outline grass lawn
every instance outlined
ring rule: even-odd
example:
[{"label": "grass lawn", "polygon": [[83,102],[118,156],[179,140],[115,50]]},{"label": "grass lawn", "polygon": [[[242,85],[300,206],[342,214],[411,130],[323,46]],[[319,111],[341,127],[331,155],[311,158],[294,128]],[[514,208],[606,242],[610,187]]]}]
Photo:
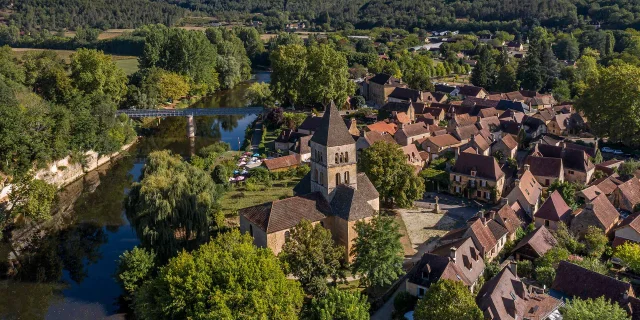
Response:
[{"label": "grass lawn", "polygon": [[235,217],[237,214],[237,210],[286,197],[290,197],[293,196],[293,187],[297,184],[300,179],[298,178],[294,178],[284,180],[274,181],[272,187],[261,186],[259,190],[255,191],[247,191],[244,186],[237,187],[231,190],[224,195],[221,201],[222,209],[226,217]]},{"label": "grass lawn", "polygon": [[137,58],[117,59],[116,60],[114,55],[114,58],[116,65],[124,70],[127,75],[130,75],[138,71],[138,62]]}]

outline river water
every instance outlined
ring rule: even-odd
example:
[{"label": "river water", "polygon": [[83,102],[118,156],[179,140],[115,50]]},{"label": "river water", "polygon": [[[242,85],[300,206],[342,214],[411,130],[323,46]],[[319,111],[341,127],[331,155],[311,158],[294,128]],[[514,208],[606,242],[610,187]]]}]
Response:
[{"label": "river water", "polygon": [[[195,145],[186,136],[186,118],[167,118],[160,121],[159,125],[145,132],[145,137],[123,157],[88,174],[83,178],[71,184],[59,193],[59,198],[53,218],[41,226],[43,231],[32,238],[25,250],[31,252],[30,260],[24,262],[18,280],[0,280],[0,319],[124,319],[126,313],[120,300],[122,290],[113,278],[119,255],[140,243],[125,216],[123,202],[132,183],[139,180],[146,155],[153,151],[167,149],[185,156],[189,156],[215,141],[226,141],[236,151],[244,137],[245,128],[255,119],[255,115],[243,116],[205,116],[196,118],[196,134]],[[243,95],[251,82],[247,82],[199,101],[192,107],[199,108],[232,107],[244,107],[247,103]],[[0,242],[0,265],[5,265],[12,246]],[[270,73],[256,73],[253,81],[266,82],[270,80]]]}]

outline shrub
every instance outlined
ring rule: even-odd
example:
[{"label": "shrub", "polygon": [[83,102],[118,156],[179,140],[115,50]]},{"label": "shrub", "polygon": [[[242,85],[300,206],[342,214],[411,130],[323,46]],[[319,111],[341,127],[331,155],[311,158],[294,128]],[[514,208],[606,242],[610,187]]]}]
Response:
[{"label": "shrub", "polygon": [[398,293],[394,299],[394,306],[395,312],[399,313],[402,317],[405,313],[414,309],[417,302],[417,297],[413,296],[408,292],[405,291]]}]

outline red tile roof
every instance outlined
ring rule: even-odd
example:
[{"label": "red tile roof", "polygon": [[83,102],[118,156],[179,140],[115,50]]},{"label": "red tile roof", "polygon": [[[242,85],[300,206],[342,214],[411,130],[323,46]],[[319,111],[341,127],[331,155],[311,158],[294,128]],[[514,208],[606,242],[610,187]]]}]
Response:
[{"label": "red tile roof", "polygon": [[262,162],[268,170],[274,170],[286,168],[294,166],[300,164],[300,155],[290,155],[276,158],[272,159],[267,159]]}]

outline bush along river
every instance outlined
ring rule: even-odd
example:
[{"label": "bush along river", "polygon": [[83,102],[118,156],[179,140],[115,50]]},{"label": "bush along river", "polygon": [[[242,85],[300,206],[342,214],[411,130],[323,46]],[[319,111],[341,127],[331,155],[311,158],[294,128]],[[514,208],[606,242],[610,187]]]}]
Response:
[{"label": "bush along river", "polygon": [[[186,137],[186,117],[175,117],[160,119],[158,124],[145,131],[142,139],[123,156],[100,167],[59,191],[52,219],[40,224],[19,226],[12,234],[13,240],[0,242],[0,271],[2,275],[12,272],[12,265],[19,266],[19,271],[14,277],[4,277],[0,282],[0,319],[124,319],[127,312],[121,300],[122,290],[114,278],[118,258],[125,251],[140,243],[126,218],[123,204],[131,184],[140,179],[146,155],[154,151],[167,149],[187,157],[213,142],[222,141],[229,143],[237,151],[244,138],[246,127],[255,120],[256,115],[239,115],[235,116],[206,116],[196,117],[196,135],[195,142]],[[244,94],[251,81],[239,85],[231,90],[219,92],[194,104],[192,108],[243,107],[247,105]],[[253,81],[266,82],[270,81],[270,73],[255,73]]]}]

